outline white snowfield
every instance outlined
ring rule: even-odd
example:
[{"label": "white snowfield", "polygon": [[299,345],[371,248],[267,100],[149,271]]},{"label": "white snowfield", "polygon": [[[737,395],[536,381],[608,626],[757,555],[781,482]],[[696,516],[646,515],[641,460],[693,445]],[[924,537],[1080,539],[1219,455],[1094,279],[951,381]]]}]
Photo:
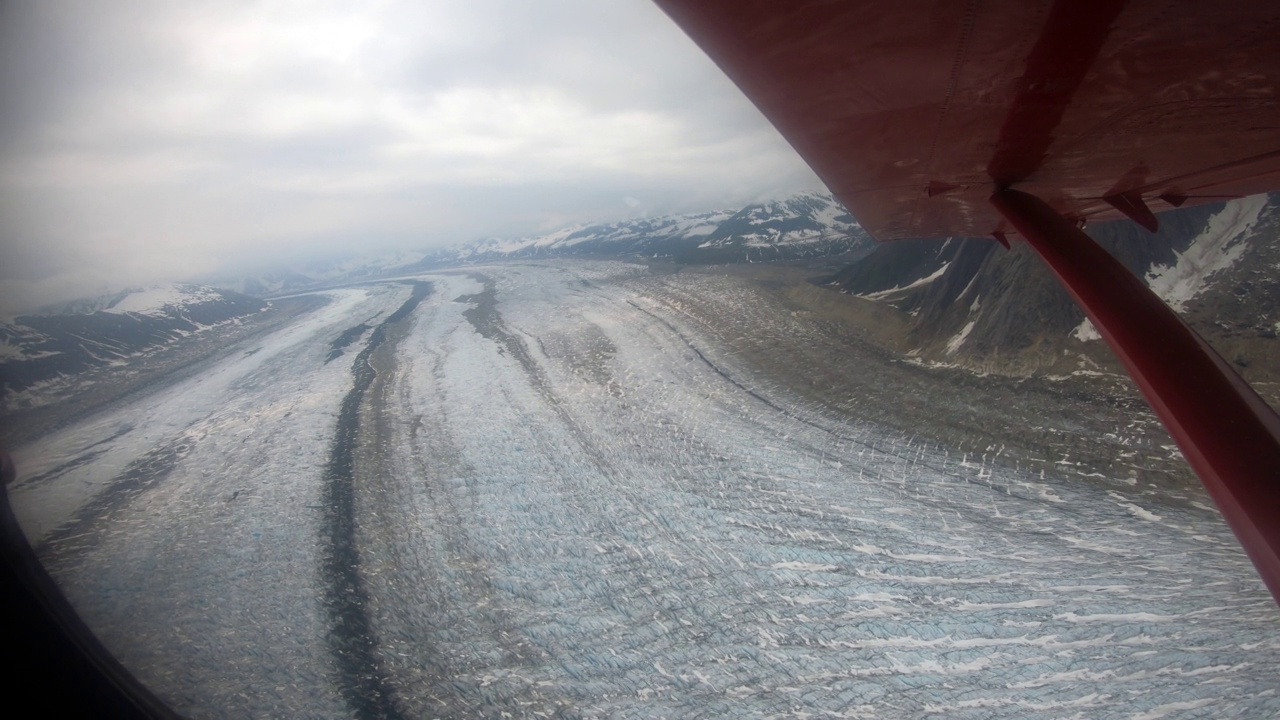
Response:
[{"label": "white snowfield", "polygon": [[189,286],[163,285],[129,293],[109,308],[104,308],[105,312],[118,314],[131,313],[147,315],[164,315],[167,309],[180,309],[185,306],[217,299],[221,297],[219,292],[213,288],[200,286]]},{"label": "white snowfield", "polygon": [[[400,717],[523,717],[1175,718],[1280,717],[1280,613],[1219,516],[1206,509],[1160,506],[1103,486],[1034,476],[803,406],[706,340],[641,268],[584,263],[477,268],[474,275],[427,275],[435,290],[373,354],[380,374],[361,405],[355,484],[355,537],[374,661],[361,671],[377,676]],[[330,305],[161,391],[94,416],[18,451],[21,478],[11,493],[25,528],[78,609],[127,665],[181,712],[194,716],[352,717],[371,714],[343,690],[355,661],[334,641],[326,601],[336,584],[324,571],[325,469],[355,360],[371,332],[326,365],[331,342],[350,327],[381,322],[409,297],[409,286],[389,284],[330,292]]]}]

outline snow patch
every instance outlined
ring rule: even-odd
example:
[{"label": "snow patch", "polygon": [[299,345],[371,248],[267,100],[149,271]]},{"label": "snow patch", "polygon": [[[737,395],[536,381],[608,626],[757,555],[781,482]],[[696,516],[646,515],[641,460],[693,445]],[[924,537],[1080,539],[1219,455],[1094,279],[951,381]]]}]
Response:
[{"label": "snow patch", "polygon": [[1123,496],[1114,492],[1108,492],[1108,494],[1118,505],[1126,510],[1135,517],[1150,522],[1160,522],[1163,517],[1129,501]]},{"label": "snow patch", "polygon": [[971,320],[961,329],[959,333],[949,340],[946,347],[946,351],[948,355],[954,354],[964,343],[976,324],[976,320]]},{"label": "snow patch", "polygon": [[966,297],[971,289],[974,287],[976,282],[978,278],[978,274],[975,273],[966,286],[962,291],[957,297],[958,299]]},{"label": "snow patch", "polygon": [[26,351],[20,346],[13,345],[7,342],[0,341],[0,363],[18,360],[33,360],[57,355],[62,353],[59,351],[48,351],[30,352]]},{"label": "snow patch", "polygon": [[718,227],[717,225],[709,224],[700,224],[683,231],[683,234],[687,237],[707,236],[714,232]]},{"label": "snow patch", "polygon": [[220,295],[211,288],[204,287],[192,288],[184,288],[174,285],[164,285],[130,293],[103,312],[119,314],[132,313],[155,316],[164,315],[166,307],[178,307],[217,299]]},{"label": "snow patch", "polygon": [[1092,323],[1090,319],[1086,318],[1070,333],[1070,336],[1081,342],[1088,342],[1102,339],[1100,335]]},{"label": "snow patch", "polygon": [[1182,311],[1187,303],[1202,291],[1213,274],[1230,267],[1243,255],[1246,245],[1243,241],[1256,223],[1267,202],[1267,195],[1258,195],[1229,202],[1221,211],[1211,217],[1205,229],[1177,259],[1176,265],[1152,267],[1146,278],[1149,287],[1176,311]]},{"label": "snow patch", "polygon": [[942,264],[936,271],[928,276],[919,279],[904,286],[896,287],[886,290],[858,295],[860,297],[871,299],[879,299],[894,294],[926,285],[940,278],[946,271],[950,264],[950,260]]}]

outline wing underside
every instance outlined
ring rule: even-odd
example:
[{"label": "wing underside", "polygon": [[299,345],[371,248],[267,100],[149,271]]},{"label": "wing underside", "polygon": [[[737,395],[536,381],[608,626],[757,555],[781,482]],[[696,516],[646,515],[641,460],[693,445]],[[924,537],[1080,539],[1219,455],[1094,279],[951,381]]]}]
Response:
[{"label": "wing underside", "polygon": [[657,0],[664,9],[741,88],[874,237],[880,240],[1012,232],[988,201],[994,191],[1010,187],[1043,198],[1062,215],[1084,222],[1129,217],[1140,221],[1170,207],[1265,192],[1280,185],[1280,4],[1071,0],[901,0],[894,2],[810,0],[782,3],[765,0]]}]

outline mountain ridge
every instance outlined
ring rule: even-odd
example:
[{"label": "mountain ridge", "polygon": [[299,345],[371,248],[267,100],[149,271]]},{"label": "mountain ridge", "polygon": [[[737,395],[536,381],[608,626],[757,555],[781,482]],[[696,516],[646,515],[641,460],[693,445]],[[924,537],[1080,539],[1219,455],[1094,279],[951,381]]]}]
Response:
[{"label": "mountain ridge", "polygon": [[600,257],[650,259],[665,259],[687,264],[709,264],[733,262],[756,262],[842,254],[871,245],[870,238],[849,214],[829,193],[805,192],[782,199],[749,204],[738,210],[719,210],[604,223],[580,225],[537,236],[505,240],[486,239],[430,255],[419,265],[434,266],[443,263],[474,263],[516,258],[549,257]]},{"label": "mountain ridge", "polygon": [[457,266],[509,260],[564,257],[673,262],[677,264],[708,264],[761,262],[833,256],[864,250],[874,242],[829,192],[802,192],[780,199],[752,203],[738,209],[725,209],[573,225],[542,234],[510,238],[486,238],[427,252],[399,252],[322,259],[283,265],[259,272],[222,273],[204,278],[205,282],[252,295],[268,297]]},{"label": "mountain ridge", "polygon": [[[987,238],[954,238],[944,241],[905,241],[882,244],[864,258],[819,282],[845,294],[892,309],[903,315],[908,327],[897,348],[912,361],[923,365],[958,367],[980,373],[1059,379],[1074,375],[1121,374],[1120,367],[1078,307],[1026,244],[1017,243],[1008,251]],[[1280,379],[1280,343],[1274,342],[1280,319],[1280,283],[1275,276],[1280,255],[1280,195],[1263,195],[1161,214],[1161,230],[1153,235],[1127,221],[1093,225],[1085,231],[1173,307],[1249,380],[1269,383]]]},{"label": "mountain ridge", "polygon": [[260,312],[269,305],[266,301],[236,292],[199,284],[174,283],[134,289],[95,298],[82,299],[43,309],[43,314],[25,315],[0,323],[0,406],[7,410],[38,404],[40,391],[93,369],[111,365],[121,365],[182,340]]}]

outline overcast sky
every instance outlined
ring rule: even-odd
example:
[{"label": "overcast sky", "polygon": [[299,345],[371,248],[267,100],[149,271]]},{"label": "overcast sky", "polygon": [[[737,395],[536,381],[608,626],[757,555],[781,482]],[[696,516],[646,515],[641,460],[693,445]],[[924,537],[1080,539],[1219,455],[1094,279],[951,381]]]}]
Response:
[{"label": "overcast sky", "polygon": [[726,207],[822,186],[789,147],[712,63],[649,0],[465,0],[457,2],[99,2],[59,0],[0,1],[0,301],[6,310],[126,285],[202,276],[227,265],[277,261],[344,248],[428,249],[490,236],[524,236],[580,222]]}]

